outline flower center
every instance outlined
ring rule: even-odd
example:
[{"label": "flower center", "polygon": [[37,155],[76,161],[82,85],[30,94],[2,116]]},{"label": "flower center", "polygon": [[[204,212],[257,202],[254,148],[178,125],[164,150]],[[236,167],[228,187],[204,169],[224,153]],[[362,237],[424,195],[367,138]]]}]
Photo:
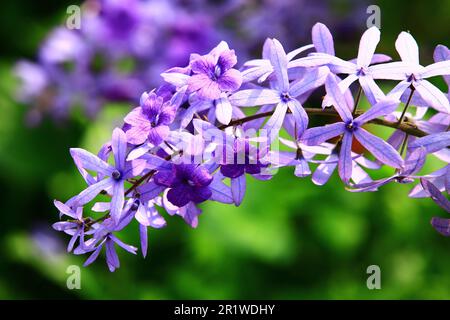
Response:
[{"label": "flower center", "polygon": [[368,73],[368,69],[365,67],[361,67],[357,72],[357,76],[364,76]]},{"label": "flower center", "polygon": [[418,80],[415,74],[414,75],[413,73],[409,75],[407,79],[408,82],[414,82]]},{"label": "flower center", "polygon": [[288,92],[284,92],[282,93],[281,93],[280,97],[283,102],[288,102],[291,98]]},{"label": "flower center", "polygon": [[357,128],[357,124],[355,122],[351,121],[350,121],[346,123],[346,129],[351,132],[355,131]]},{"label": "flower center", "polygon": [[218,65],[217,64],[214,68],[214,72],[211,75],[211,79],[214,81],[218,80],[219,76],[220,77],[222,73],[221,67]]},{"label": "flower center", "polygon": [[120,171],[116,170],[115,169],[112,173],[112,178],[115,180],[120,180],[121,176],[121,175]]}]

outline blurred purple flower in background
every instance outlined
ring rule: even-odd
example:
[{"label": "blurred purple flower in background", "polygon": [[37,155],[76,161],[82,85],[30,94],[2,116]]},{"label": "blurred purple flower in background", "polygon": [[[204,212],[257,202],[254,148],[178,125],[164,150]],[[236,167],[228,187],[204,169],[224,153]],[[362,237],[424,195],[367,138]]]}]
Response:
[{"label": "blurred purple flower in background", "polygon": [[[260,45],[266,37],[275,37],[283,41],[286,48],[295,48],[309,37],[309,30],[316,20],[325,20],[345,34],[358,30],[365,18],[365,6],[362,2],[349,1],[352,9],[348,14],[354,17],[348,22],[342,22],[344,17],[337,18],[332,16],[330,8],[334,5],[334,1],[290,0],[277,0],[253,1],[229,0],[218,2],[203,0],[190,1],[174,0],[170,1],[156,0],[88,0],[83,3],[81,26],[80,30],[71,30],[58,26],[42,42],[36,62],[19,61],[15,68],[15,73],[22,83],[17,99],[30,107],[27,119],[28,124],[37,126],[46,114],[58,122],[71,118],[73,108],[81,108],[86,116],[93,118],[106,103],[118,101],[137,104],[137,97],[148,88],[157,86],[161,71],[173,66],[188,64],[191,53],[204,54],[221,40],[229,41],[243,60],[260,50]],[[236,89],[240,83],[237,75],[230,69],[235,63],[213,68],[220,76],[230,78],[223,73],[233,73],[234,84],[228,81],[217,81],[223,85],[220,91]],[[229,118],[230,110],[218,116],[225,122]],[[361,24],[354,21],[355,14],[361,17]],[[200,92],[214,94],[197,86]],[[202,73],[197,69],[193,71],[200,77]]]}]

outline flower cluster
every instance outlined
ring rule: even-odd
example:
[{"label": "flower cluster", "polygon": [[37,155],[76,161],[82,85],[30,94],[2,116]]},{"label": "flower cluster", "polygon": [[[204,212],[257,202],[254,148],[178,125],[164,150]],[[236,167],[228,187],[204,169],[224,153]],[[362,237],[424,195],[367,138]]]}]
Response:
[{"label": "flower cluster", "polygon": [[[78,107],[89,117],[94,117],[106,102],[138,103],[139,94],[149,87],[157,86],[160,70],[187,63],[191,52],[206,52],[221,39],[231,41],[242,56],[248,56],[269,33],[261,28],[262,22],[270,20],[271,33],[290,41],[305,39],[305,27],[318,19],[327,19],[330,12],[327,1],[307,0],[300,7],[295,0],[249,2],[231,0],[216,2],[204,0],[191,1],[171,0],[86,0],[82,5],[80,29],[69,30],[64,26],[57,27],[49,34],[40,46],[37,62],[22,60],[16,64],[15,73],[21,81],[21,87],[17,95],[18,100],[30,106],[27,122],[32,125],[37,125],[45,114],[58,121],[65,120],[71,116],[73,108]],[[292,25],[287,25],[276,16],[289,16]],[[365,13],[361,5],[361,17]],[[352,30],[346,26],[345,31]]]},{"label": "flower cluster", "polygon": [[[270,179],[281,167],[295,167],[295,177],[309,177],[318,185],[325,184],[336,169],[347,189],[352,192],[375,191],[388,183],[414,183],[410,197],[429,197],[450,213],[450,204],[445,195],[449,190],[450,106],[448,96],[426,79],[443,74],[449,85],[450,65],[450,51],[442,45],[436,47],[433,64],[424,67],[419,64],[418,47],[411,34],[402,32],[394,43],[402,60],[393,62],[389,56],[375,53],[381,32],[374,26],[362,35],[356,60],[344,60],[336,56],[331,33],[325,25],[318,23],[312,28],[312,43],[287,53],[277,39],[267,39],[264,44],[262,58],[248,61],[238,68],[236,55],[226,42],[221,42],[207,55],[192,54],[188,66],[172,68],[161,74],[165,82],[158,88],[142,94],[139,106],[126,115],[122,127],[114,129],[111,141],[106,143],[96,155],[82,149],[71,149],[71,155],[88,188],[65,202],[54,201],[61,215],[68,217],[53,227],[70,235],[68,250],[76,254],[90,254],[84,265],[91,264],[105,247],[107,266],[112,271],[119,267],[116,245],[136,255],[137,248],[124,243],[116,236],[135,218],[139,224],[142,255],[147,255],[147,228],[160,228],[166,225],[163,209],[170,215],[179,215],[192,227],[197,227],[201,211],[199,203],[214,201],[239,206],[245,197],[247,176],[263,180]],[[430,173],[421,173],[427,157],[438,157],[445,165],[440,170]],[[392,134],[386,141],[370,132],[367,124],[383,125],[392,129]],[[433,218],[432,224],[441,234],[450,235],[450,219]],[[322,108],[304,107],[315,91],[325,92]],[[392,174],[380,180],[373,180],[369,173],[383,166],[392,167]],[[309,120],[315,117],[328,118],[329,124],[311,128]],[[381,80],[393,80],[399,83],[388,92],[380,87]],[[363,92],[370,106],[365,110],[359,105]],[[86,208],[103,214],[94,217],[84,214]],[[358,90],[351,91],[352,82],[359,82]],[[254,113],[248,107],[258,107]]]}]

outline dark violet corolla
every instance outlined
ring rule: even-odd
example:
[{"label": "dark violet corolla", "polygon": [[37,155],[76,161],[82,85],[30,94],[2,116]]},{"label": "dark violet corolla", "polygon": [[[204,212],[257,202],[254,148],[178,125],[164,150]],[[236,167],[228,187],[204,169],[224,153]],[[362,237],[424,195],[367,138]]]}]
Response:
[{"label": "dark violet corolla", "polygon": [[175,119],[176,108],[168,102],[164,102],[163,97],[158,96],[153,92],[149,93],[144,93],[141,97],[141,106],[136,108],[132,111],[124,118],[124,122],[130,126],[126,131],[126,137],[128,142],[137,145],[141,144],[147,141],[156,146],[161,144],[168,136],[170,131],[168,126]]},{"label": "dark violet corolla", "polygon": [[237,59],[234,50],[230,50],[226,42],[222,42],[208,54],[203,56],[197,56],[190,63],[193,74],[188,81],[188,88],[189,92],[197,92],[200,98],[212,100],[219,99],[222,92],[231,92],[237,90],[241,85],[242,81],[242,77],[239,71],[232,68],[237,64]]},{"label": "dark violet corolla", "polygon": [[155,184],[169,188],[171,189],[168,192],[167,197],[170,202],[178,207],[182,207],[186,205],[190,202],[199,203],[206,201],[211,197],[212,193],[211,189],[208,187],[211,183],[213,178],[206,168],[200,165],[190,164],[174,164],[171,171],[161,171],[156,174],[154,178]]}]

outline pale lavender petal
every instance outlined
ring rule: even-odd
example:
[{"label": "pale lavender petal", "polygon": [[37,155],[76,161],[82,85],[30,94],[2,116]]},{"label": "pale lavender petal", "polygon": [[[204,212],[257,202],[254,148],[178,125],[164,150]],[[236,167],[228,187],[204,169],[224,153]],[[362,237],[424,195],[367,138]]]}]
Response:
[{"label": "pale lavender petal", "polygon": [[433,153],[449,146],[450,146],[450,132],[441,132],[443,133],[439,133],[430,135],[417,139],[409,144],[409,148],[413,148],[424,147],[427,153]]},{"label": "pale lavender petal", "polygon": [[140,239],[141,247],[141,251],[144,258],[146,257],[147,253],[148,246],[148,242],[147,227],[141,224],[139,226]]},{"label": "pale lavender petal", "polygon": [[342,92],[341,91],[336,81],[335,77],[331,76],[328,76],[325,83],[327,94],[333,103],[333,105],[340,116],[344,122],[353,121],[353,116],[348,108]]},{"label": "pale lavender petal", "polygon": [[113,186],[113,195],[112,195],[110,211],[111,216],[116,223],[119,222],[124,204],[124,186],[123,182],[119,181],[120,182],[115,182]]},{"label": "pale lavender petal", "polygon": [[375,64],[388,62],[392,60],[393,59],[389,56],[384,54],[379,54],[375,53],[372,58],[370,64]]},{"label": "pale lavender petal", "polygon": [[115,128],[113,132],[112,139],[112,144],[111,144],[113,153],[114,155],[116,169],[117,167],[120,171],[124,168],[126,156],[127,146],[127,139],[125,133],[119,128]]},{"label": "pale lavender petal", "polygon": [[293,99],[292,99],[287,102],[287,106],[290,111],[291,111],[295,121],[297,130],[297,136],[301,136],[306,129],[307,129],[309,120],[307,114],[302,106],[297,100]]},{"label": "pale lavender petal", "polygon": [[213,178],[213,180],[209,186],[209,187],[212,192],[210,199],[211,200],[223,203],[230,204],[234,202],[233,196],[230,187],[226,185],[221,181],[223,177],[220,173],[216,173]]},{"label": "pale lavender petal", "polygon": [[423,99],[424,100],[429,103],[429,105],[438,111],[445,113],[450,114],[450,106],[449,101],[446,95],[445,95],[437,88],[432,84],[426,80],[421,79],[419,83],[415,82],[413,84],[415,88],[420,94]]},{"label": "pale lavender petal", "polygon": [[340,176],[344,183],[348,183],[352,175],[352,159],[351,152],[353,136],[350,132],[345,132],[342,139],[341,144],[341,149],[339,154],[338,171]]},{"label": "pale lavender petal", "polygon": [[143,126],[139,126],[135,125],[136,126],[131,126],[126,132],[126,138],[127,140],[130,144],[139,145],[143,143],[147,140],[147,136],[149,132],[151,127],[150,122],[148,122],[147,125]]},{"label": "pale lavender petal", "polygon": [[395,45],[397,51],[401,57],[402,61],[407,62],[413,65],[419,65],[419,51],[418,46],[415,40],[410,33],[405,32],[401,32],[396,40]]},{"label": "pale lavender petal", "polygon": [[149,150],[154,147],[154,146],[148,143],[146,143],[142,145],[137,147],[130,151],[128,155],[126,160],[129,161],[139,158],[147,153],[148,153]]},{"label": "pale lavender petal", "polygon": [[302,178],[311,175],[311,171],[308,162],[303,158],[302,158],[298,160],[296,165],[295,168],[294,175]]},{"label": "pale lavender petal", "polygon": [[112,272],[116,271],[114,270],[120,267],[120,263],[115,249],[114,246],[114,242],[110,240],[107,240],[105,244],[106,256],[106,260],[108,267],[111,272]]},{"label": "pale lavender petal", "polygon": [[126,244],[119,239],[115,236],[111,234],[109,237],[113,241],[122,248],[128,252],[134,254],[136,254],[137,248],[133,246]]},{"label": "pale lavender petal", "polygon": [[70,229],[76,228],[78,225],[77,223],[73,222],[61,221],[63,222],[57,222],[53,224],[52,223],[52,228],[56,230],[57,231],[64,231]]},{"label": "pale lavender petal", "polygon": [[140,158],[144,160],[145,160],[147,164],[147,169],[166,170],[171,170],[172,168],[172,164],[168,161],[163,158],[160,157],[149,153],[147,153]]},{"label": "pale lavender petal", "polygon": [[329,30],[324,24],[320,23],[317,23],[313,26],[312,31],[312,41],[317,52],[320,52],[329,54],[334,56],[335,54],[333,38]]},{"label": "pale lavender petal", "polygon": [[325,162],[320,164],[317,168],[312,177],[312,182],[317,185],[324,185],[329,179],[337,166],[338,162],[338,155],[334,153],[332,153],[326,158]]},{"label": "pale lavender petal", "polygon": [[110,210],[110,206],[111,206],[110,202],[98,202],[94,204],[94,205],[91,209],[92,211],[97,212],[106,212],[106,211]]},{"label": "pale lavender petal", "polygon": [[89,202],[97,196],[101,191],[106,189],[112,186],[114,182],[115,181],[111,178],[107,178],[107,179],[102,180],[90,186],[86,189],[84,190],[75,198],[74,203],[78,205],[82,205],[87,203]]},{"label": "pale lavender petal", "polygon": [[276,39],[272,39],[270,49],[270,60],[272,65],[274,69],[274,73],[277,79],[278,89],[282,92],[287,92],[289,88],[289,83],[287,71],[287,65],[288,61],[284,50],[280,42]]},{"label": "pale lavender petal", "polygon": [[231,189],[233,200],[236,206],[240,205],[244,197],[246,189],[246,176],[245,174],[235,178],[231,179]]},{"label": "pale lavender petal", "polygon": [[446,61],[443,61],[435,63],[432,64],[425,67],[425,68],[420,74],[422,78],[427,78],[440,75],[450,75],[450,60]]},{"label": "pale lavender petal", "polygon": [[148,141],[155,146],[159,146],[162,143],[168,138],[170,131],[169,127],[167,126],[162,125],[162,126],[153,127],[149,129],[148,134]]},{"label": "pale lavender petal", "polygon": [[363,114],[356,118],[354,121],[361,125],[373,119],[377,118],[381,116],[387,115],[395,111],[399,103],[400,102],[389,98],[387,98],[375,104],[367,111]]},{"label": "pale lavender petal", "polygon": [[380,161],[386,164],[395,168],[401,168],[403,164],[403,160],[396,150],[389,144],[383,140],[376,136],[368,132],[364,128],[359,128],[353,132],[357,140],[376,158]]},{"label": "pale lavender petal", "polygon": [[405,80],[399,83],[389,92],[387,96],[395,100],[400,100],[400,99],[403,94],[410,86],[411,85],[409,81]]},{"label": "pale lavender petal", "polygon": [[354,161],[353,160],[352,167],[352,174],[351,179],[355,184],[368,183],[372,182],[372,180],[368,174]]},{"label": "pale lavender petal", "polygon": [[288,61],[290,61],[298,55],[303,52],[310,49],[314,48],[314,46],[313,44],[309,44],[296,49],[288,53],[287,54],[286,56]]},{"label": "pale lavender petal", "polygon": [[329,69],[325,67],[321,67],[316,69],[315,69],[308,72],[300,79],[294,82],[290,85],[289,94],[292,97],[297,97],[311,90],[313,90],[323,85],[329,73]]},{"label": "pale lavender petal", "polygon": [[360,40],[358,55],[357,60],[357,65],[360,67],[369,66],[370,62],[371,64],[372,57],[378,44],[380,40],[380,30],[376,26],[372,26],[372,27],[365,31]]},{"label": "pale lavender petal", "polygon": [[176,87],[181,87],[186,86],[190,77],[190,76],[185,74],[173,72],[166,72],[160,74],[163,79],[167,82],[175,86]]},{"label": "pale lavender petal", "polygon": [[402,175],[412,175],[420,171],[424,165],[425,163],[426,158],[426,154],[425,149],[421,147],[416,149],[408,155],[406,159],[405,160],[404,168],[402,171]]},{"label": "pale lavender petal", "polygon": [[383,92],[375,82],[371,76],[363,76],[359,77],[359,82],[365,94],[367,99],[371,105],[373,105],[382,100],[385,96]]},{"label": "pale lavender petal", "polygon": [[246,106],[250,107],[268,104],[274,104],[280,102],[281,99],[278,91],[267,89],[250,89],[246,90],[239,91],[229,97],[229,100],[233,105],[245,107]]},{"label": "pale lavender petal", "polygon": [[84,263],[83,266],[85,267],[89,265],[94,262],[97,258],[102,248],[102,247],[100,244],[95,250]]},{"label": "pale lavender petal", "polygon": [[355,69],[353,64],[348,64],[343,60],[336,58],[331,55],[323,53],[316,53],[314,54],[310,54],[309,56],[290,61],[288,64],[289,69],[297,67],[316,67],[326,65],[332,61],[338,64],[340,63],[344,65],[349,69],[351,68],[352,72]]},{"label": "pale lavender petal", "polygon": [[404,62],[391,62],[389,63],[380,64],[369,67],[370,75],[372,78],[377,79],[402,80],[405,80],[414,70],[411,65]]},{"label": "pale lavender petal", "polygon": [[95,155],[83,149],[77,148],[71,148],[70,151],[72,157],[77,166],[81,166],[83,168],[88,170],[92,170],[105,175],[109,176],[115,169]]},{"label": "pale lavender petal", "polygon": [[285,103],[279,103],[275,108],[273,115],[271,116],[265,125],[264,128],[271,136],[275,134],[279,131],[282,126],[288,107],[289,106]]},{"label": "pale lavender petal", "polygon": [[383,179],[366,183],[359,184],[351,186],[353,187],[346,190],[353,192],[370,192],[377,191],[378,188],[394,180],[391,176],[387,178]]},{"label": "pale lavender petal", "polygon": [[54,200],[54,204],[60,212],[61,213],[65,215],[69,216],[75,219],[77,219],[77,215],[75,213],[70,207],[63,203],[57,200]]},{"label": "pale lavender petal", "polygon": [[328,140],[341,134],[345,131],[345,124],[341,122],[331,124],[320,127],[311,128],[305,131],[301,138],[301,142],[307,145],[318,145]]},{"label": "pale lavender petal", "polygon": [[223,73],[217,81],[219,87],[221,91],[236,91],[241,86],[242,82],[242,76],[238,70],[234,69],[229,69],[231,70],[227,70],[224,74]]},{"label": "pale lavender petal", "polygon": [[143,185],[138,188],[138,191],[141,196],[141,200],[144,201],[148,201],[153,199],[157,197],[165,188],[164,186],[157,185],[155,182],[151,181]]},{"label": "pale lavender petal", "polygon": [[220,98],[215,101],[216,105],[216,117],[219,122],[228,125],[232,118],[232,107],[227,97],[222,95]]}]

